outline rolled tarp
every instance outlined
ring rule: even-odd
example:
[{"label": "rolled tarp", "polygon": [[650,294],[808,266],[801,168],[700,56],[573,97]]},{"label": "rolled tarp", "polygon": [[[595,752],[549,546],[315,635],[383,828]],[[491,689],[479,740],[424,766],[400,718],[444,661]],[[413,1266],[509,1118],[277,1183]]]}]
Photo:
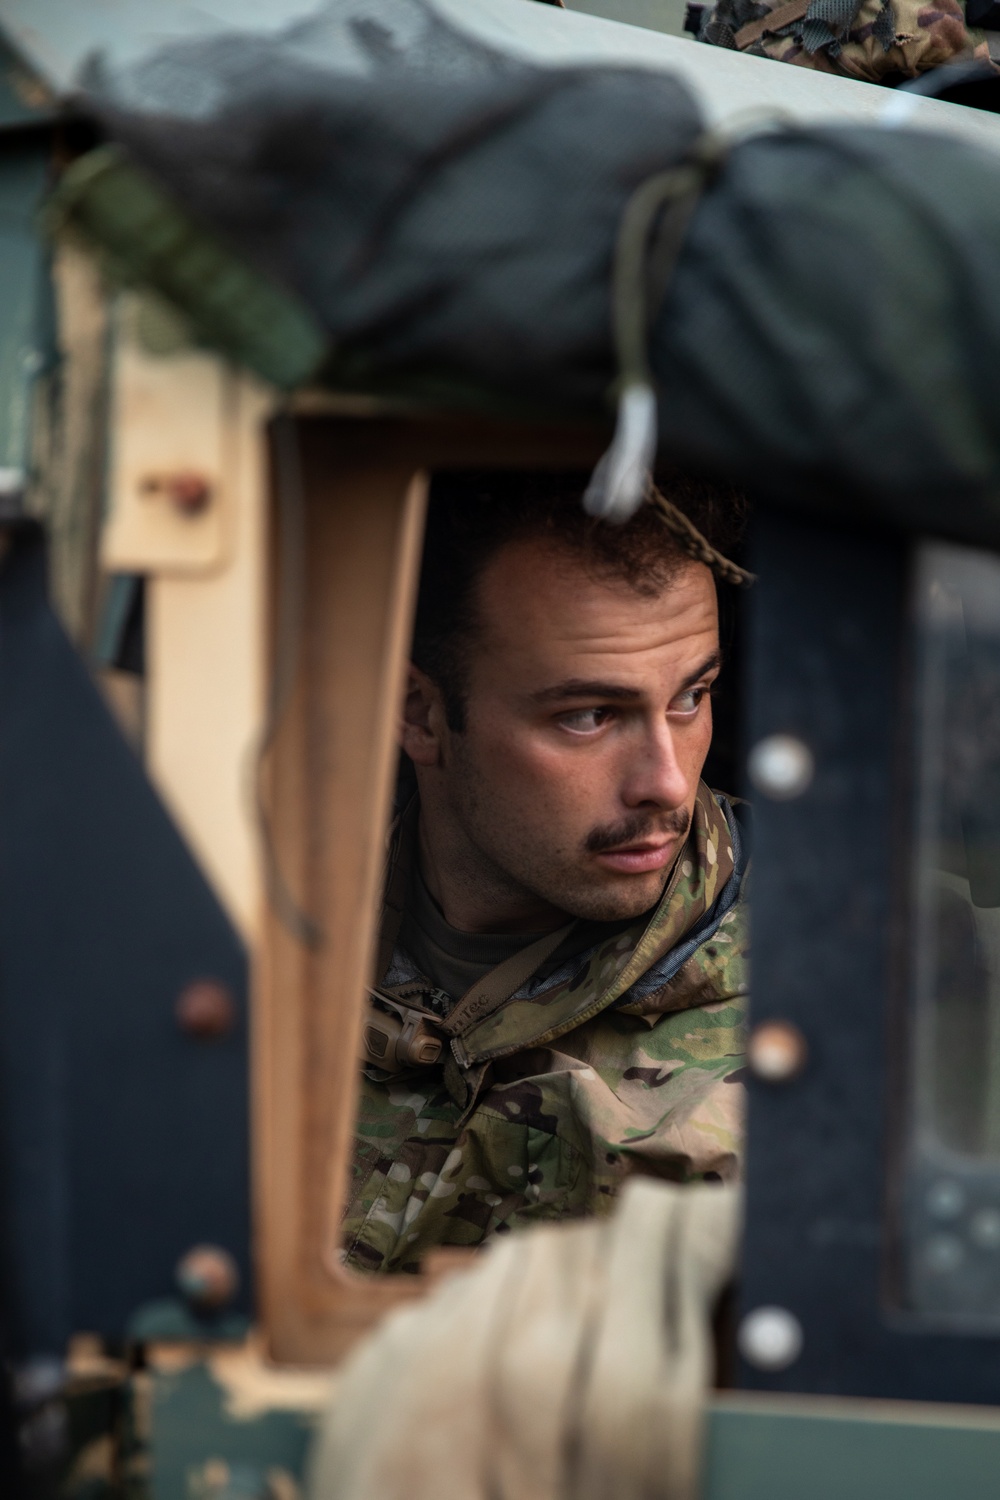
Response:
[{"label": "rolled tarp", "polygon": [[[208,44],[174,40],[137,61],[89,65],[76,105],[101,127],[104,156],[79,159],[57,190],[56,217],[103,246],[118,275],[159,290],[186,316],[195,336],[286,386],[308,383],[407,397],[427,405],[608,423],[620,374],[613,335],[611,287],[616,241],[626,207],[642,184],[704,150],[705,127],[695,100],[678,77],[619,65],[541,67],[460,32],[419,0],[392,0],[391,11],[412,21],[405,48],[368,0],[333,0],[310,17],[264,36],[234,30]],[[953,137],[875,127],[778,125],[717,148],[665,281],[645,267],[649,364],[657,391],[660,457],[792,504],[1000,544],[1000,158]],[[143,193],[149,212],[128,216]]]}]

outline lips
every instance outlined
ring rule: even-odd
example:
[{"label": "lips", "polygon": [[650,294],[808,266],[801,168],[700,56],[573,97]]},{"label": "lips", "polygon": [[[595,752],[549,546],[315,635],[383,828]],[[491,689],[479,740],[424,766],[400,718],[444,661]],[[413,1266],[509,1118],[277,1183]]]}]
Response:
[{"label": "lips", "polygon": [[627,874],[641,874],[660,870],[670,863],[676,851],[676,839],[672,838],[662,842],[646,841],[602,852],[596,856],[597,860],[608,869]]}]

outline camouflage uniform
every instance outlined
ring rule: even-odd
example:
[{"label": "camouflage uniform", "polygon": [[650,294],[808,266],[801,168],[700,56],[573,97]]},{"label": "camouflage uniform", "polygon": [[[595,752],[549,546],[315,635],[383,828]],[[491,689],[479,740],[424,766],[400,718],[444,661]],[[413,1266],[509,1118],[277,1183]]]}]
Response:
[{"label": "camouflage uniform", "polygon": [[798,5],[781,0],[716,0],[714,7],[705,10],[699,40],[800,66],[876,82],[894,76],[912,77],[945,63],[972,59],[975,44],[957,0],[802,0]]},{"label": "camouflage uniform", "polygon": [[[689,834],[656,910],[546,974],[544,969],[497,1009],[467,1018],[452,1037],[444,1062],[389,1076],[370,1066],[363,1073],[353,1180],[345,1220],[344,1259],[359,1270],[415,1270],[423,1253],[438,1245],[475,1246],[492,1233],[544,1220],[607,1212],[616,1189],[634,1167],[679,1181],[708,1177],[732,1179],[738,1171],[743,1102],[737,1071],[742,1063],[742,1028],[747,978],[747,913],[743,890],[745,866],[739,822],[731,804],[701,784]],[[390,995],[411,995],[422,982],[406,952],[396,946],[381,986]]]}]

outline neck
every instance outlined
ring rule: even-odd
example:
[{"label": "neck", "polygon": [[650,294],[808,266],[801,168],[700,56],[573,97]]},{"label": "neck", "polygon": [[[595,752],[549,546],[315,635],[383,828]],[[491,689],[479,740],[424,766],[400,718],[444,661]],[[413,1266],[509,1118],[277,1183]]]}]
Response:
[{"label": "neck", "polygon": [[565,925],[570,916],[510,879],[474,845],[452,819],[439,816],[440,808],[431,813],[421,804],[418,843],[420,867],[426,886],[451,926],[462,932],[496,934],[543,933]]}]

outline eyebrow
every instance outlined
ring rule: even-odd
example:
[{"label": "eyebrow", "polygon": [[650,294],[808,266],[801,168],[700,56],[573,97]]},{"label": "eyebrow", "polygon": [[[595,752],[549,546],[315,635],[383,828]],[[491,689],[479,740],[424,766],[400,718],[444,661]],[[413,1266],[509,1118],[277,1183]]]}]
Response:
[{"label": "eyebrow", "polygon": [[[566,680],[531,695],[533,701],[539,704],[575,698],[597,698],[620,702],[637,702],[645,695],[640,690],[617,683],[575,678]],[[721,666],[721,654],[715,651],[679,685],[678,692],[682,692],[700,680],[704,675]]]}]

